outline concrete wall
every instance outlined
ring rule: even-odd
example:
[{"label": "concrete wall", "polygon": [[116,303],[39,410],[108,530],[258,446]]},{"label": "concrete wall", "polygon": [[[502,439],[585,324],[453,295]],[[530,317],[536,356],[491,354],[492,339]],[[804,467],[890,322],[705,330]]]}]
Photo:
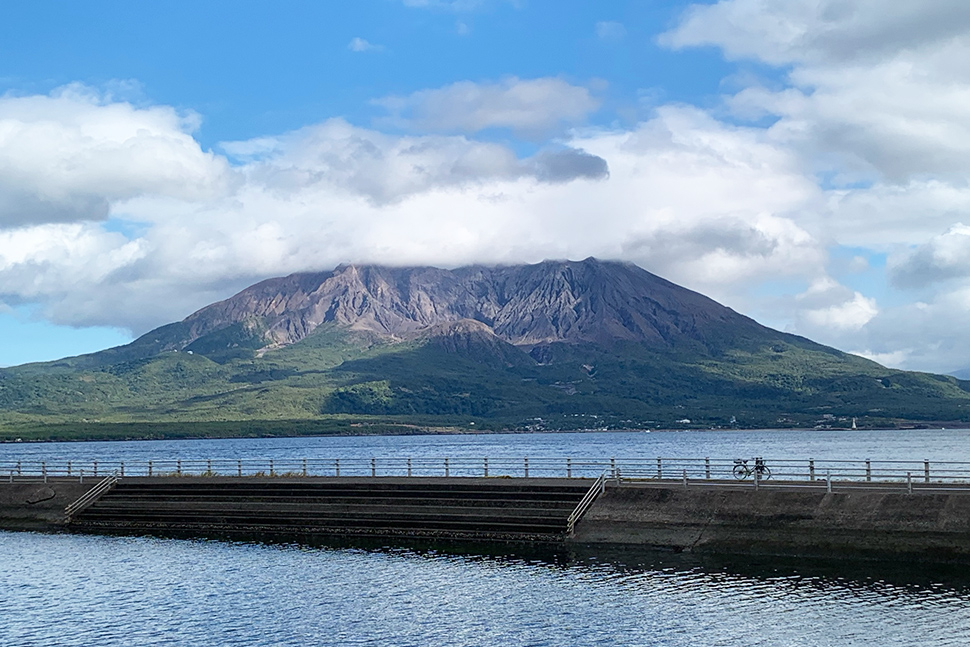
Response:
[{"label": "concrete wall", "polygon": [[52,479],[48,483],[38,482],[8,482],[0,481],[0,529],[13,530],[52,530],[62,528],[66,521],[64,510],[66,506],[76,500],[89,489],[97,484],[97,480],[91,479],[80,484],[76,479],[60,481]]},{"label": "concrete wall", "polygon": [[930,560],[970,561],[970,493],[906,493],[902,491],[859,491],[827,493],[823,490],[791,490],[694,487],[610,485],[577,526],[573,542],[589,544],[631,544],[703,553],[746,553],[859,557],[903,555]]}]

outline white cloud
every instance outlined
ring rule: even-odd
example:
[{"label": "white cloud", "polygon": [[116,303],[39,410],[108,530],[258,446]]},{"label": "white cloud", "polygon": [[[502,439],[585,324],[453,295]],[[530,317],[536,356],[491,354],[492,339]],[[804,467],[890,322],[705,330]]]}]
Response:
[{"label": "white cloud", "polygon": [[676,27],[659,39],[669,47],[715,46],[730,59],[751,59],[780,68],[782,87],[752,83],[725,99],[726,107],[741,119],[769,119],[766,139],[798,159],[806,174],[818,174],[825,195],[819,203],[793,217],[799,225],[829,245],[867,248],[890,254],[885,278],[892,282],[882,290],[895,305],[877,307],[873,295],[839,286],[787,306],[791,329],[841,347],[865,349],[866,354],[910,368],[945,370],[970,366],[970,345],[961,340],[970,289],[970,264],[962,260],[970,249],[965,222],[970,222],[970,70],[962,63],[970,57],[970,3],[954,0],[906,0],[889,4],[876,0],[722,0],[690,7]]},{"label": "white cloud", "polygon": [[890,258],[889,273],[894,283],[903,287],[915,288],[927,286],[941,281],[970,278],[970,227],[961,223],[957,223],[944,233],[913,249]]},{"label": "white cloud", "polygon": [[875,300],[855,291],[850,299],[830,306],[807,310],[803,311],[802,315],[810,325],[839,331],[844,330],[859,331],[879,313]]},{"label": "white cloud", "polygon": [[344,261],[455,266],[475,262],[533,262],[548,258],[627,258],[672,279],[728,300],[737,296],[737,283],[765,276],[814,276],[825,262],[817,241],[791,218],[820,199],[817,187],[800,174],[794,159],[757,129],[726,127],[696,110],[667,107],[633,131],[589,131],[523,160],[506,147],[455,136],[392,136],[334,120],[283,135],[223,145],[237,160],[233,181],[220,192],[193,199],[150,192],[124,199],[107,198],[113,216],[144,223],[145,231],[132,240],[93,223],[28,226],[0,235],[0,293],[7,301],[39,303],[57,324],[124,326],[137,332],[177,319],[260,278],[304,270],[326,269]]},{"label": "white cloud", "polygon": [[68,86],[45,96],[0,96],[0,226],[44,222],[62,222],[106,218],[112,202],[144,194],[162,195],[188,199],[203,199],[222,190],[231,179],[226,161],[202,150],[191,134],[199,119],[193,115],[181,115],[172,108],[161,106],[139,108],[125,102],[112,102],[83,86]]},{"label": "white cloud", "polygon": [[396,96],[386,97],[374,102],[390,111],[392,122],[423,132],[445,132],[473,133],[492,128],[506,128],[527,136],[541,135],[564,125],[581,123],[599,108],[600,103],[587,88],[572,85],[559,78],[522,79],[510,77],[495,83],[458,82],[441,88],[419,91],[404,97]]},{"label": "white cloud", "polygon": [[729,58],[755,58],[774,65],[797,63],[829,63],[842,64],[887,56],[896,52],[965,36],[970,26],[970,5],[960,0],[898,0],[889,5],[883,0],[721,0],[712,5],[698,4],[689,8],[679,26],[660,38],[661,43],[677,48],[702,45],[719,46]]},{"label": "white cloud", "polygon": [[384,48],[380,45],[376,45],[360,37],[354,37],[347,45],[348,49],[354,52],[380,51]]},{"label": "white cloud", "polygon": [[225,143],[221,146],[228,152],[251,163],[241,169],[251,182],[274,187],[275,191],[297,192],[304,189],[323,188],[333,192],[362,195],[377,203],[388,203],[430,190],[451,187],[479,186],[484,183],[530,177],[543,182],[567,182],[576,179],[601,179],[609,175],[605,160],[575,148],[563,147],[543,149],[531,158],[522,160],[509,148],[499,144],[479,142],[460,136],[391,136],[372,130],[355,127],[340,119],[331,120],[275,138],[260,138],[254,141]]}]

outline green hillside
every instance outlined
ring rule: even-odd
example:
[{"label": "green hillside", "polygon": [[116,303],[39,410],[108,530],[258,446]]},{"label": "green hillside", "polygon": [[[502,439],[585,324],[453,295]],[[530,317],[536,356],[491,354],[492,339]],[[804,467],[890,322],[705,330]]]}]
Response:
[{"label": "green hillside", "polygon": [[706,428],[710,427],[849,426],[853,417],[861,427],[970,421],[970,383],[950,377],[898,371],[788,335],[767,342],[755,340],[715,348],[689,342],[659,349],[624,340],[609,344],[549,343],[529,353],[485,334],[466,335],[431,335],[401,342],[325,324],[297,343],[260,353],[251,342],[253,326],[223,329],[193,341],[192,350],[170,351],[140,358],[130,349],[0,370],[0,438],[155,437],[345,433],[405,433],[428,429]]}]

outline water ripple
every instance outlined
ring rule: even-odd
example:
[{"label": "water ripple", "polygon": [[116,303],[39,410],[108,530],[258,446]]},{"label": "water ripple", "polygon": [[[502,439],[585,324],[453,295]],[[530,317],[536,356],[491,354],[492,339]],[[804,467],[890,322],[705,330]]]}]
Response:
[{"label": "water ripple", "polygon": [[799,647],[873,645],[892,647],[918,641],[936,646],[965,645],[970,639],[970,593],[966,587],[929,582],[919,584],[790,573],[766,576],[691,564],[626,566],[620,563],[577,560],[566,564],[516,558],[474,557],[404,550],[364,550],[159,539],[0,533],[0,643],[21,646],[209,645],[270,646],[309,645],[481,646],[628,645],[720,647],[742,643]]}]

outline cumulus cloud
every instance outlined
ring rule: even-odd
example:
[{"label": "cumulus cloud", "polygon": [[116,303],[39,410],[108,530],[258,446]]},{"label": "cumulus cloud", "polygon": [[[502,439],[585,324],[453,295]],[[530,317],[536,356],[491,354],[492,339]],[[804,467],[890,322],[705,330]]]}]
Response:
[{"label": "cumulus cloud", "polygon": [[457,136],[394,136],[332,120],[283,135],[225,144],[235,180],[220,191],[196,199],[152,192],[110,201],[111,216],[143,223],[143,231],[125,237],[94,222],[25,226],[0,232],[0,297],[9,303],[40,303],[46,316],[59,324],[120,326],[138,332],[178,318],[261,278],[297,271],[326,269],[344,261],[453,266],[469,263],[534,262],[547,258],[627,258],[672,279],[729,300],[736,293],[730,281],[764,274],[810,276],[818,272],[824,255],[817,241],[791,218],[820,199],[816,186],[800,174],[786,152],[765,139],[758,129],[729,127],[689,108],[666,108],[633,131],[588,131],[523,159],[506,147]]},{"label": "cumulus cloud", "polygon": [[569,182],[579,178],[592,179],[603,179],[609,176],[609,170],[607,162],[602,158],[577,149],[569,148],[546,150],[541,151],[530,160],[536,179],[546,182],[556,183]]},{"label": "cumulus cloud", "polygon": [[891,287],[911,292],[892,295],[894,307],[877,307],[872,296],[842,287],[826,291],[828,302],[811,306],[808,296],[790,305],[789,323],[795,331],[909,367],[952,371],[954,361],[970,366],[970,346],[957,341],[970,272],[960,256],[969,251],[965,224],[970,203],[970,133],[966,106],[970,104],[970,73],[962,62],[970,56],[970,4],[953,0],[905,1],[889,5],[875,0],[724,0],[689,7],[676,27],[658,39],[669,48],[714,46],[730,59],[751,59],[780,69],[782,83],[766,86],[753,81],[725,99],[725,106],[737,118],[772,124],[764,130],[766,138],[799,159],[805,174],[817,174],[825,198],[795,221],[815,236],[836,245],[861,247],[890,254],[886,275]]},{"label": "cumulus cloud", "polygon": [[958,62],[970,58],[970,4],[948,0],[894,3],[891,10],[877,0],[723,0],[715,4],[693,6],[676,28],[661,37],[662,42],[673,47],[715,45],[731,57],[752,57],[768,64],[789,66],[787,88],[748,87],[728,99],[728,104],[739,116],[779,118],[769,131],[780,141],[800,148],[817,170],[829,172],[836,183],[904,184],[932,179],[962,183],[970,172],[970,128],[965,112],[970,98],[970,71]]},{"label": "cumulus cloud", "polygon": [[828,277],[823,277],[813,282],[806,291],[798,295],[796,299],[801,307],[799,315],[809,327],[839,331],[859,331],[879,313],[875,300],[845,287]]},{"label": "cumulus cloud", "polygon": [[582,179],[603,179],[609,174],[606,160],[581,150],[569,147],[541,150],[532,158],[520,159],[505,145],[474,141],[462,136],[393,136],[354,126],[341,119],[331,119],[326,122],[275,138],[262,138],[253,141],[224,143],[223,147],[227,152],[250,162],[242,170],[252,182],[273,187],[275,191],[296,191],[313,188],[324,188],[332,192],[361,195],[377,203],[390,203],[423,192],[451,187],[480,186],[487,182],[531,178],[541,182],[559,183]]},{"label": "cumulus cloud", "polygon": [[936,295],[926,302],[921,300],[883,309],[847,342],[845,348],[889,365],[916,370],[950,373],[966,368],[970,354],[970,339],[962,331],[962,324],[970,315],[970,290],[966,286]]},{"label": "cumulus cloud", "polygon": [[140,108],[124,102],[112,102],[83,86],[65,86],[49,95],[0,97],[0,227],[47,222],[65,222],[107,218],[113,201],[149,194],[187,199],[203,199],[225,188],[231,172],[224,160],[202,149],[192,135],[199,118],[162,106]]},{"label": "cumulus cloud", "polygon": [[891,7],[881,0],[722,0],[712,5],[696,4],[689,8],[678,27],[660,37],[660,43],[677,48],[702,45],[718,46],[731,58],[755,58],[774,65],[786,65],[792,63],[832,63],[839,64],[891,55],[896,52],[965,36],[970,25],[970,5],[959,0],[905,0],[893,3]]},{"label": "cumulus cloud", "polygon": [[970,278],[970,227],[961,223],[957,223],[944,233],[911,250],[893,257],[889,265],[890,276],[894,283],[905,288],[919,288],[943,281],[960,278]]},{"label": "cumulus cloud", "polygon": [[406,96],[385,97],[374,102],[389,111],[394,123],[422,132],[473,133],[492,128],[505,128],[527,136],[543,135],[564,125],[583,123],[588,115],[599,109],[600,102],[584,87],[572,85],[559,78],[520,79],[516,77],[510,77],[495,83],[458,82],[441,88],[419,91]]}]

